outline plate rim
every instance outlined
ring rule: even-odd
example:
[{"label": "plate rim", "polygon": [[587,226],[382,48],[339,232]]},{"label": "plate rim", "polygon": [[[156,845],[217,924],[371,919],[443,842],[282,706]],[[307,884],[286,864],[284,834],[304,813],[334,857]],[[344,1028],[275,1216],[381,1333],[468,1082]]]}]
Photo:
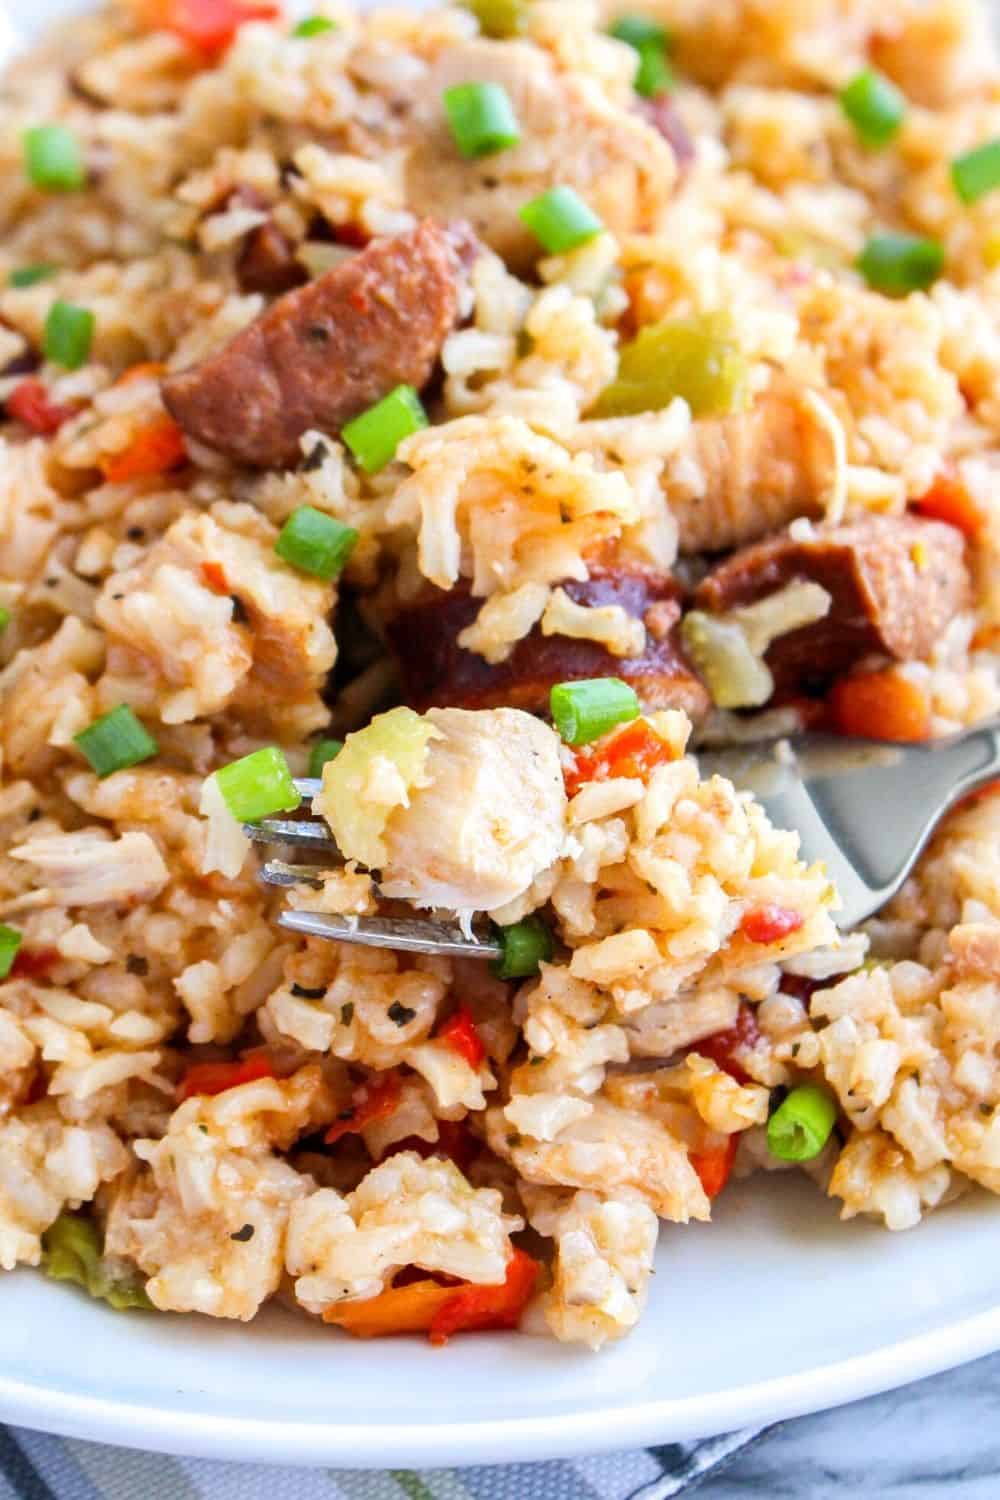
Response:
[{"label": "plate rim", "polygon": [[455,1467],[573,1458],[706,1437],[819,1412],[903,1386],[1000,1350],[1000,1309],[998,1305],[932,1330],[803,1372],[688,1397],[668,1398],[567,1414],[506,1418],[501,1414],[489,1421],[400,1424],[272,1421],[178,1409],[162,1409],[107,1396],[80,1395],[23,1382],[0,1372],[0,1421],[64,1437],[181,1456],[240,1462],[385,1470],[387,1439],[391,1439],[393,1468]]}]

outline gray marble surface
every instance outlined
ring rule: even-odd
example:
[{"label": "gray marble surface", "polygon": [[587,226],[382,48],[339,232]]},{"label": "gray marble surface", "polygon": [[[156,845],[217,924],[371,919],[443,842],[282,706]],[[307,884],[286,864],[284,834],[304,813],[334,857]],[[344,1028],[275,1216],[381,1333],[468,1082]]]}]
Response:
[{"label": "gray marble surface", "polygon": [[732,1500],[753,1495],[773,1500],[847,1500],[996,1500],[1000,1500],[1000,1354],[911,1386],[822,1414],[790,1422],[763,1435],[754,1446],[734,1458],[720,1476],[706,1479],[695,1491],[698,1500]]}]

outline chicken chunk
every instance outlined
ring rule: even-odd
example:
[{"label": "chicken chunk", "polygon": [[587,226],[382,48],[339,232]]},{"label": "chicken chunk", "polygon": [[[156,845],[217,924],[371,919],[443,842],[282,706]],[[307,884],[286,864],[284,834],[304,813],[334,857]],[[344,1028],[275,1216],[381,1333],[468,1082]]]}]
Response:
[{"label": "chicken chunk", "polygon": [[566,803],[557,737],[547,726],[519,710],[499,709],[476,713],[458,709],[433,709],[422,719],[405,707],[378,717],[367,728],[348,738],[344,750],[324,768],[323,790],[313,805],[327,820],[344,856],[380,870],[383,895],[465,912],[496,909],[522,896],[538,875],[558,858],[564,838]]},{"label": "chicken chunk", "polygon": [[837,460],[828,428],[807,392],[777,389],[764,393],[749,411],[694,422],[684,443],[665,468],[662,488],[678,524],[681,552],[718,551],[745,544],[776,530],[801,515],[816,517],[821,513],[836,477]]},{"label": "chicken chunk", "polygon": [[[650,229],[669,198],[676,176],[674,155],[668,142],[639,116],[626,114],[580,78],[559,72],[546,52],[521,42],[476,40],[444,50],[420,84],[413,116],[414,135],[406,169],[406,200],[418,211],[445,222],[459,216],[470,221],[477,234],[515,270],[532,265],[540,249],[518,216],[523,204],[559,183],[574,187],[614,234]],[[521,144],[485,161],[466,161],[459,154],[440,104],[443,92],[451,86],[469,81],[496,83],[506,88],[521,128]]]}]

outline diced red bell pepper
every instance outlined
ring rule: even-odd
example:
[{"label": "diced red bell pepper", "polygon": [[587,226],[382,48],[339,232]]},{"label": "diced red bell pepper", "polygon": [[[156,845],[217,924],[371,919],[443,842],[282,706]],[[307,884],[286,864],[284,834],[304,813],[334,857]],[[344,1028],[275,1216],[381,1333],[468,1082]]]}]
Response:
[{"label": "diced red bell pepper", "polygon": [[334,1144],[347,1134],[360,1132],[365,1127],[379,1120],[388,1118],[397,1110],[400,1100],[402,1081],[398,1072],[392,1069],[373,1082],[358,1085],[352,1092],[352,1102],[350,1108],[330,1126],[325,1137],[326,1144]]},{"label": "diced red bell pepper", "polygon": [[755,1011],[748,1003],[741,1003],[734,1027],[720,1031],[693,1044],[689,1050],[709,1059],[741,1084],[747,1082],[749,1076],[740,1062],[741,1054],[754,1049],[761,1037]]},{"label": "diced red bell pepper", "polygon": [[474,1070],[478,1070],[486,1056],[486,1050],[477,1030],[470,1011],[464,1005],[442,1024],[437,1033],[437,1040],[441,1041],[466,1060]]},{"label": "diced red bell pepper", "polygon": [[188,1069],[178,1088],[178,1101],[182,1102],[194,1096],[214,1096],[247,1083],[275,1076],[272,1063],[265,1050],[258,1050],[238,1060],[197,1063]]},{"label": "diced red bell pepper", "polygon": [[438,1141],[432,1143],[415,1136],[407,1137],[391,1146],[385,1155],[394,1155],[404,1151],[412,1151],[424,1159],[437,1156],[449,1159],[464,1173],[479,1151],[479,1143],[465,1122],[438,1120]]},{"label": "diced red bell pepper", "polygon": [[202,0],[149,0],[146,9],[147,22],[151,27],[172,32],[190,47],[210,58],[217,57],[231,45],[240,27],[248,21],[280,19],[282,12],[281,6],[269,0]]},{"label": "diced red bell pepper", "polygon": [[75,415],[76,409],[73,405],[53,403],[43,381],[34,377],[29,377],[18,384],[6,399],[5,404],[8,415],[19,421],[36,433],[47,436],[54,434],[68,420]]},{"label": "diced red bell pepper", "polygon": [[653,769],[676,758],[674,748],[658,734],[646,720],[638,719],[614,732],[594,749],[576,754],[574,767],[565,773],[566,789],[571,798],[586,783],[624,777],[645,779]]},{"label": "diced red bell pepper", "polygon": [[844,735],[875,740],[906,742],[923,742],[931,736],[931,709],[926,693],[920,685],[892,671],[884,671],[843,679],[835,684],[830,700],[836,730]]},{"label": "diced red bell pepper", "polygon": [[533,1293],[541,1268],[539,1263],[521,1249],[515,1249],[507,1267],[505,1282],[499,1286],[481,1286],[469,1284],[453,1293],[433,1317],[429,1327],[430,1343],[439,1346],[445,1344],[453,1334],[474,1331],[513,1329],[517,1327],[525,1308]]},{"label": "diced red bell pepper", "polygon": [[923,516],[950,524],[972,540],[980,533],[986,521],[986,516],[963,483],[954,475],[942,474],[937,477],[929,490],[915,502],[916,508]]},{"label": "diced red bell pepper", "polygon": [[508,1265],[504,1283],[489,1287],[468,1283],[448,1286],[429,1276],[388,1288],[376,1297],[357,1302],[335,1303],[323,1312],[323,1321],[343,1328],[355,1337],[366,1338],[428,1332],[432,1344],[443,1345],[455,1333],[516,1328],[538,1280],[541,1265],[525,1252],[515,1249]]},{"label": "diced red bell pepper", "polygon": [[689,1159],[701,1182],[703,1189],[710,1200],[717,1197],[729,1179],[736,1156],[738,1145],[738,1133],[728,1136],[724,1144],[703,1152],[692,1152]]},{"label": "diced red bell pepper", "polygon": [[60,959],[58,951],[53,947],[32,948],[23,946],[18,949],[10,969],[10,978],[36,978],[45,976]]},{"label": "diced red bell pepper", "polygon": [[215,593],[228,596],[231,592],[230,584],[222,564],[214,560],[203,561],[200,570],[205,584]]},{"label": "diced red bell pepper", "polygon": [[751,942],[757,944],[770,944],[780,941],[803,927],[805,918],[799,911],[772,903],[767,903],[746,911],[740,926],[740,932]]},{"label": "diced red bell pepper", "polygon": [[183,434],[177,423],[165,413],[156,416],[136,432],[124,450],[99,458],[99,466],[104,477],[109,483],[123,483],[137,478],[168,472],[186,461],[187,453]]}]

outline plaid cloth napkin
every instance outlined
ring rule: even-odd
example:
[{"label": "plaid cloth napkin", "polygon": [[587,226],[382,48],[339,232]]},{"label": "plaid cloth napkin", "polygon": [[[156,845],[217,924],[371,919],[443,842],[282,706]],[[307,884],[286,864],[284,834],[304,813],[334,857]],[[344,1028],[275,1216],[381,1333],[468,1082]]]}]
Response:
[{"label": "plaid cloth napkin", "polygon": [[572,1461],[414,1472],[276,1468],[172,1457],[66,1439],[0,1426],[0,1500],[327,1500],[669,1500],[684,1493],[759,1435],[759,1429],[746,1430],[702,1441]]}]

